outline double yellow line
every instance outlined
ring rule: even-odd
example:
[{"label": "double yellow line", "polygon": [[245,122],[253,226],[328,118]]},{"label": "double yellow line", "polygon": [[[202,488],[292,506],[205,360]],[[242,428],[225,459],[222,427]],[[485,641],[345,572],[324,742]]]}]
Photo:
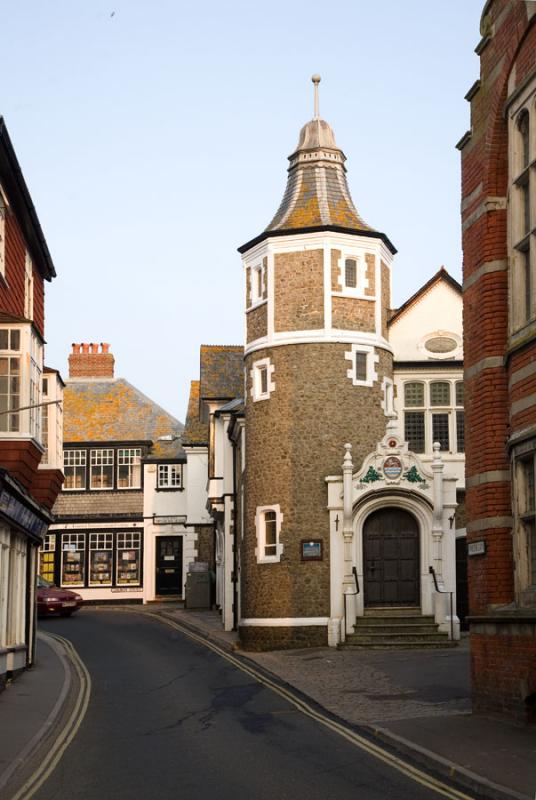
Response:
[{"label": "double yellow line", "polygon": [[254,668],[205,638],[194,633],[188,628],[160,615],[149,613],[147,615],[179,631],[195,641],[210,649],[261,684],[265,686],[286,700],[302,713],[339,735],[357,747],[420,784],[451,800],[475,800],[474,796],[466,794],[450,786],[406,762],[400,758],[343,725],[327,717],[289,690],[279,685]]},{"label": "double yellow line", "polygon": [[[420,784],[451,800],[475,800],[474,796],[466,794],[429,775],[340,723],[329,718],[289,690],[279,685],[256,669],[207,639],[193,632],[188,628],[170,619],[154,613],[143,613],[147,616],[178,631],[211,650],[256,681],[282,697],[299,711],[340,736],[358,748]],[[74,708],[64,729],[39,767],[11,800],[29,800],[50,776],[78,731],[86,713],[91,693],[91,677],[75,649],[69,641],[57,635],[53,637],[62,644],[78,676],[80,688]]]},{"label": "double yellow line", "polygon": [[79,689],[74,707],[64,728],[37,769],[10,800],[29,800],[50,776],[78,731],[81,725],[88,707],[91,691],[91,678],[86,668],[72,644],[62,636],[52,635],[65,649],[66,654],[78,677]]}]

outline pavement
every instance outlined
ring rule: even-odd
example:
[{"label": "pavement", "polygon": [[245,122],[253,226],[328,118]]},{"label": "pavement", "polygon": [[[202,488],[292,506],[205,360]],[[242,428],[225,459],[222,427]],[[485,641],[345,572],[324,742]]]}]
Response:
[{"label": "pavement", "polygon": [[[440,650],[363,651],[322,648],[253,653],[239,651],[236,633],[222,631],[218,613],[214,611],[188,611],[175,604],[121,607],[125,613],[151,613],[171,620],[226,651],[231,651],[282,685],[289,686],[301,696],[340,721],[418,766],[454,781],[475,797],[497,800],[536,800],[536,726],[517,725],[470,713],[469,639],[464,639],[458,648]],[[24,775],[25,766],[40,755],[63,722],[72,703],[76,684],[76,675],[59,643],[51,637],[39,634],[36,666],[23,674],[0,694],[0,797],[7,786],[10,797]]]}]

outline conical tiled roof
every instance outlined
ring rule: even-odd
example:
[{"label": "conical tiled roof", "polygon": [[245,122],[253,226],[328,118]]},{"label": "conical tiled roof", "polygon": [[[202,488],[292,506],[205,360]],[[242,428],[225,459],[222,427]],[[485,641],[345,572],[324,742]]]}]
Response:
[{"label": "conical tiled roof", "polygon": [[[317,101],[315,97],[315,117],[301,129],[297,148],[289,158],[290,164],[287,185],[281,204],[275,216],[265,230],[270,231],[284,230],[289,231],[304,228],[329,225],[364,231],[373,231],[371,227],[365,223],[354,206],[346,180],[345,155],[337,145],[333,131],[329,124],[317,115]],[[314,76],[313,81],[316,87],[319,81],[318,76]]]},{"label": "conical tiled roof", "polygon": [[334,133],[329,124],[320,117],[318,110],[318,86],[320,78],[317,74],[311,79],[315,85],[315,116],[301,128],[297,148],[289,158],[288,178],[285,192],[278,210],[270,223],[261,234],[237,249],[243,254],[266,239],[275,236],[284,236],[302,231],[306,233],[329,230],[381,239],[390,251],[395,255],[396,249],[386,235],[369,226],[362,218],[354,206],[346,180],[345,155],[337,145]]}]

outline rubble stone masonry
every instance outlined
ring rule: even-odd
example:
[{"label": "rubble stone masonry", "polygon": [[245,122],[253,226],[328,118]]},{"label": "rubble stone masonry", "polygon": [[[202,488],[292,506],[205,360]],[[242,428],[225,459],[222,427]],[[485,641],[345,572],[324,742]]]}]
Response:
[{"label": "rubble stone masonry", "polygon": [[311,249],[292,253],[276,254],[274,260],[275,332],[315,329],[324,328],[324,284],[323,249]]},{"label": "rubble stone masonry", "polygon": [[[372,387],[354,386],[347,374],[350,363],[345,357],[351,346],[340,343],[299,344],[262,349],[246,358],[246,373],[248,377],[246,413],[246,438],[245,533],[241,549],[242,587],[241,618],[279,618],[328,617],[330,612],[329,525],[325,476],[340,473],[345,442],[352,442],[354,463],[359,464],[385,434],[386,418],[381,407],[383,396],[380,383],[385,375],[392,377],[392,355],[386,351],[378,349],[377,380]],[[240,629],[243,646],[255,649],[327,644],[327,627],[278,628],[245,626]],[[281,538],[284,548],[280,563],[257,563],[255,518],[257,506],[279,504],[283,515]],[[275,386],[269,399],[255,402],[251,398],[251,361],[268,356],[275,369],[272,376]],[[323,561],[301,562],[301,540],[322,539]]]}]

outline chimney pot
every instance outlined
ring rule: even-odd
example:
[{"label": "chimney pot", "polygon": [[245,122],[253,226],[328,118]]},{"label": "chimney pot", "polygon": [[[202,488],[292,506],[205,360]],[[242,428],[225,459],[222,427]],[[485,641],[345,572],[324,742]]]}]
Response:
[{"label": "chimney pot", "polygon": [[89,344],[87,343],[82,343],[81,347],[82,349],[82,353],[86,354],[89,353]]},{"label": "chimney pot", "polygon": [[93,354],[97,354],[98,352],[98,344],[92,343],[90,343],[90,352]]},{"label": "chimney pot", "polygon": [[110,344],[108,343],[101,343],[102,354],[103,353],[105,354],[109,352]]}]

